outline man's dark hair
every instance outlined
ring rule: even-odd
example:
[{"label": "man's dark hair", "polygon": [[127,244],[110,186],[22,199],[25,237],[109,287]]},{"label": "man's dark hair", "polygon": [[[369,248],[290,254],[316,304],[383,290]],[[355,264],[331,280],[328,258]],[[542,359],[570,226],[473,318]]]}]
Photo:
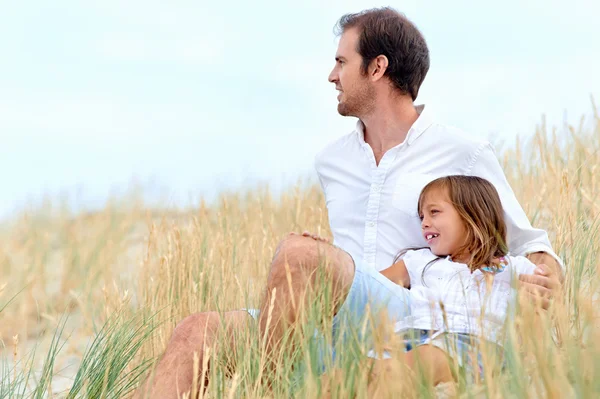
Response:
[{"label": "man's dark hair", "polygon": [[410,94],[414,102],[417,97],[419,89],[428,71],[430,63],[429,58],[429,51],[425,39],[415,25],[402,14],[391,8],[386,7],[366,10],[342,16],[336,25],[336,34],[339,35],[351,28],[357,28],[360,34],[357,51],[363,59],[361,70],[363,74],[367,73],[370,62],[380,55],[386,56],[389,64],[385,74],[402,93]]}]

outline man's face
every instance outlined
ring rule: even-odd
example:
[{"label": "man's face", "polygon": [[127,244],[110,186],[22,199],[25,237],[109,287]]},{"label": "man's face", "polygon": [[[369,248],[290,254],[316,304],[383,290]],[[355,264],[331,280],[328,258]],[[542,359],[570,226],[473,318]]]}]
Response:
[{"label": "man's face", "polygon": [[360,117],[366,115],[371,112],[374,107],[375,91],[373,86],[368,77],[361,73],[362,58],[357,51],[358,46],[359,34],[358,30],[352,28],[345,31],[341,36],[336,54],[336,63],[328,78],[330,82],[334,83],[339,92],[338,99],[338,112],[344,116],[351,116]]}]

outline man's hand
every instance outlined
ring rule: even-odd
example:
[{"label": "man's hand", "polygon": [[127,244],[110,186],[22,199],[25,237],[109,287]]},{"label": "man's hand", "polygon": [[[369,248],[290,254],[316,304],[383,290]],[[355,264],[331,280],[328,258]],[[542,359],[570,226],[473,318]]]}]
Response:
[{"label": "man's hand", "polygon": [[561,289],[562,288],[561,281],[555,272],[548,266],[542,263],[537,265],[533,275],[520,275],[519,279],[521,283],[521,287],[535,303],[538,299],[543,309],[548,309],[551,299],[557,296]]},{"label": "man's hand", "polygon": [[547,253],[543,252],[537,252],[533,253],[527,254],[527,258],[533,263],[538,266],[543,264],[548,267],[550,271],[557,275],[562,284],[564,281],[564,277],[563,270],[559,263],[556,260],[556,259]]}]

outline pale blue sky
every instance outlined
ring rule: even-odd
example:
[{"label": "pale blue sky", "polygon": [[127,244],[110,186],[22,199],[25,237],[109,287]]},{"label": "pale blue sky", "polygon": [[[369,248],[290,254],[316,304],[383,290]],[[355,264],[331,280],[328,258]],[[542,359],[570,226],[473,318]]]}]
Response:
[{"label": "pale blue sky", "polygon": [[128,187],[133,179],[153,188],[149,199],[161,198],[163,205],[185,204],[201,195],[211,198],[221,190],[269,182],[275,189],[299,177],[313,177],[312,161],[316,152],[326,143],[352,130],[356,120],[337,115],[335,87],[327,81],[337,44],[332,27],[343,13],[388,4],[405,13],[422,30],[431,50],[431,68],[416,102],[429,104],[439,121],[458,126],[475,135],[498,137],[512,143],[515,137],[532,135],[544,112],[552,124],[561,124],[565,114],[572,124],[591,110],[590,94],[600,100],[600,24],[596,23],[600,8],[591,1],[511,1],[495,2],[401,1],[386,3],[363,1],[152,1],[66,1],[44,2],[0,0],[0,189],[0,216],[5,216],[46,194],[79,193],[79,205],[92,207],[101,204],[111,192]]}]

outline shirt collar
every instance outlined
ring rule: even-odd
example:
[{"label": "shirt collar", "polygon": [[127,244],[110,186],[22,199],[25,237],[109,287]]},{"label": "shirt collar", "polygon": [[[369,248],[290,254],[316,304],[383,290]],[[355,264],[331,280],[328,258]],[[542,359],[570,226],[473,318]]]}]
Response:
[{"label": "shirt collar", "polygon": [[[409,130],[405,141],[409,146],[424,133],[433,123],[433,117],[431,112],[428,107],[423,104],[415,106],[415,108],[419,116],[413,124]],[[364,124],[358,119],[355,130],[362,144],[366,144],[364,137]]]},{"label": "shirt collar", "polygon": [[424,133],[433,123],[433,117],[432,113],[429,108],[422,104],[415,107],[419,115],[419,116],[412,126],[407,136],[407,142],[409,146]]}]

